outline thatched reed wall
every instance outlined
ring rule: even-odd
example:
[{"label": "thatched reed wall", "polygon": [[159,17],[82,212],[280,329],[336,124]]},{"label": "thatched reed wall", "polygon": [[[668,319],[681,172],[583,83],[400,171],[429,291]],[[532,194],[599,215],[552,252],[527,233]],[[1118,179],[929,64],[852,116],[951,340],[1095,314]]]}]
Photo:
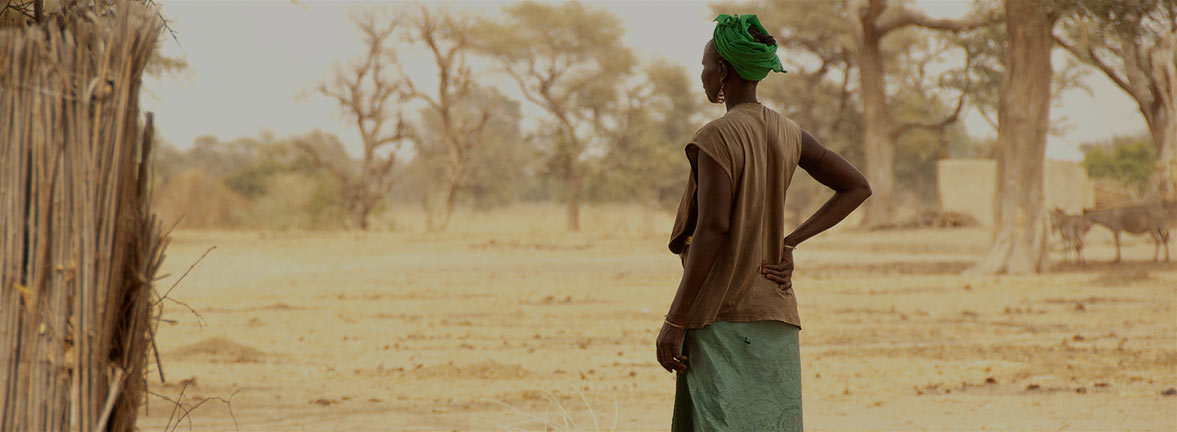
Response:
[{"label": "thatched reed wall", "polygon": [[163,256],[164,238],[148,207],[147,170],[151,122],[149,113],[142,129],[138,106],[140,78],[163,25],[156,14],[141,5],[125,4],[104,11],[53,17],[40,26],[0,30],[0,431],[132,431],[145,390],[144,375],[154,297],[152,281]]}]

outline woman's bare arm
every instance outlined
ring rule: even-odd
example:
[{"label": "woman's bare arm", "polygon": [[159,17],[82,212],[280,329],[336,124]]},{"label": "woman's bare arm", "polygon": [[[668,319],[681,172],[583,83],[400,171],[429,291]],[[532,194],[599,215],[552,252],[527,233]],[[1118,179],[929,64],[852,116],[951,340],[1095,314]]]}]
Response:
[{"label": "woman's bare arm", "polygon": [[699,290],[714,264],[721,249],[728,240],[731,221],[732,191],[731,183],[727,175],[720,165],[710,157],[700,151],[697,158],[698,170],[698,218],[691,242],[679,288],[668,314],[670,321],[676,323],[686,322],[690,317],[683,316],[696,299]]},{"label": "woman's bare arm", "polygon": [[[804,169],[817,181],[835,191],[833,196],[809,218],[783,239],[783,245],[793,247],[839,223],[871,195],[869,183],[859,170],[835,152],[824,147],[809,133],[802,131],[802,149],[798,166]],[[767,278],[783,285],[791,285],[791,275],[793,268],[791,249],[786,248],[781,264],[765,266],[763,272]]]},{"label": "woman's bare arm", "polygon": [[826,230],[841,221],[868,198],[871,194],[870,186],[863,174],[840,155],[824,147],[809,133],[802,131],[802,149],[799,166],[804,169],[817,181],[835,191],[834,195],[818,210],[784,239],[784,244],[794,246]]},{"label": "woman's bare arm", "polygon": [[686,372],[686,357],[681,354],[680,349],[684,329],[680,326],[691,319],[686,314],[697,297],[703,283],[714,265],[720,251],[728,241],[731,222],[732,188],[730,179],[719,163],[700,151],[697,157],[698,175],[698,218],[686,259],[683,276],[667,316],[667,321],[676,325],[665,324],[658,337],[657,346],[658,361],[669,371]]}]

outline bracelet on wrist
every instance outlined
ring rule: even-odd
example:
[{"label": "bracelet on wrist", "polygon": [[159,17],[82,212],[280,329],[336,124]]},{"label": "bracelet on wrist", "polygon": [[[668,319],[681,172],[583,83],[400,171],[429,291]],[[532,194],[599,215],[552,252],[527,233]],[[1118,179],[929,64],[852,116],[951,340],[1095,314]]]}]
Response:
[{"label": "bracelet on wrist", "polygon": [[666,317],[664,321],[666,325],[668,325],[675,328],[681,329],[685,329],[685,326],[673,323],[669,321],[668,317]]}]

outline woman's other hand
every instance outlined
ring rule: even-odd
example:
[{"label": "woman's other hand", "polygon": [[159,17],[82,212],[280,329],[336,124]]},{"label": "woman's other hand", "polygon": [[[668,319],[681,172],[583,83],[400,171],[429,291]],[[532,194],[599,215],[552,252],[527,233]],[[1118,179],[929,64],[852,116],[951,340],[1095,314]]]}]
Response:
[{"label": "woman's other hand", "polygon": [[794,269],[793,252],[793,248],[784,247],[781,256],[781,261],[777,264],[767,264],[762,267],[761,272],[764,277],[778,284],[780,289],[784,290],[788,290],[792,289],[791,277]]},{"label": "woman's other hand", "polygon": [[681,350],[685,329],[672,326],[668,323],[664,323],[657,339],[656,345],[657,359],[661,366],[669,372],[686,372],[687,368],[687,357],[681,353]]}]

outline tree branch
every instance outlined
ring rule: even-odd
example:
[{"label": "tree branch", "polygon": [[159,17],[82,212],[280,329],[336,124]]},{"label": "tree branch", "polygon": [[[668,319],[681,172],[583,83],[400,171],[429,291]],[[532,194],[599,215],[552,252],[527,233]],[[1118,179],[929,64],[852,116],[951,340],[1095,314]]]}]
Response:
[{"label": "tree branch", "polygon": [[[950,124],[958,120],[959,116],[962,111],[968,88],[967,74],[973,63],[975,54],[970,50],[966,49],[966,56],[963,72],[966,79],[966,83],[962,89],[955,107],[952,113],[948,116],[938,121],[927,122],[909,121],[900,122],[899,126],[892,130],[896,136],[909,130],[915,128],[934,129],[941,130]],[[923,65],[921,65],[919,70],[923,71]]]},{"label": "tree branch", "polygon": [[298,139],[294,141],[295,146],[301,150],[311,158],[312,162],[315,166],[328,172],[334,176],[344,184],[350,184],[350,177],[333,164],[323,159],[316,149],[310,146],[307,142],[302,139]]},{"label": "tree branch", "polygon": [[913,128],[936,129],[942,129],[958,119],[963,107],[966,93],[962,91],[959,97],[956,105],[952,113],[948,116],[940,120],[930,122],[908,121],[900,122],[898,126],[894,129],[896,136]]},{"label": "tree branch", "polygon": [[1141,104],[1141,100],[1137,97],[1138,93],[1133,87],[1125,78],[1120,76],[1114,69],[1095,54],[1094,50],[1089,44],[1085,51],[1069,43],[1065,40],[1057,35],[1052,35],[1055,43],[1061,46],[1079,60],[1092,65],[1101,71],[1118,86],[1128,93]]},{"label": "tree branch", "polygon": [[374,138],[372,149],[374,150],[387,144],[403,140],[411,137],[411,133],[409,132],[408,127],[403,118],[403,114],[397,114],[397,121],[395,131],[392,135],[384,137]]},{"label": "tree branch", "polygon": [[895,9],[893,14],[884,14],[875,27],[880,36],[901,28],[914,25],[928,29],[955,32],[966,31],[983,26],[991,22],[990,18],[967,20],[936,18],[930,17],[920,12],[901,7]]},{"label": "tree branch", "polygon": [[832,61],[824,56],[820,56],[821,64],[812,71],[803,71],[800,75],[804,76],[811,87],[817,85],[821,80],[829,69],[831,65]]},{"label": "tree branch", "polygon": [[489,105],[483,107],[480,117],[477,123],[471,127],[463,131],[463,134],[468,137],[472,137],[482,133],[489,122],[491,116],[492,106],[488,104]]},{"label": "tree branch", "polygon": [[374,168],[374,176],[377,177],[376,192],[369,198],[374,200],[373,202],[377,201],[382,198],[390,191],[393,183],[392,169],[395,165],[396,159],[396,153],[390,153],[385,160]]},{"label": "tree branch", "polygon": [[831,125],[830,134],[834,133],[842,124],[848,104],[848,100],[850,96],[849,85],[851,78],[851,68],[847,64],[843,71],[842,83],[840,90],[838,108],[838,114]]},{"label": "tree branch", "polygon": [[986,122],[995,131],[999,131],[999,126],[995,120],[993,119],[992,115],[987,112],[982,108],[978,106],[977,110],[978,112]]},{"label": "tree branch", "polygon": [[526,81],[522,75],[510,67],[510,63],[505,63],[504,69],[516,82],[519,86],[524,98],[538,106],[550,108],[545,101],[535,96],[534,92],[528,88]]}]

